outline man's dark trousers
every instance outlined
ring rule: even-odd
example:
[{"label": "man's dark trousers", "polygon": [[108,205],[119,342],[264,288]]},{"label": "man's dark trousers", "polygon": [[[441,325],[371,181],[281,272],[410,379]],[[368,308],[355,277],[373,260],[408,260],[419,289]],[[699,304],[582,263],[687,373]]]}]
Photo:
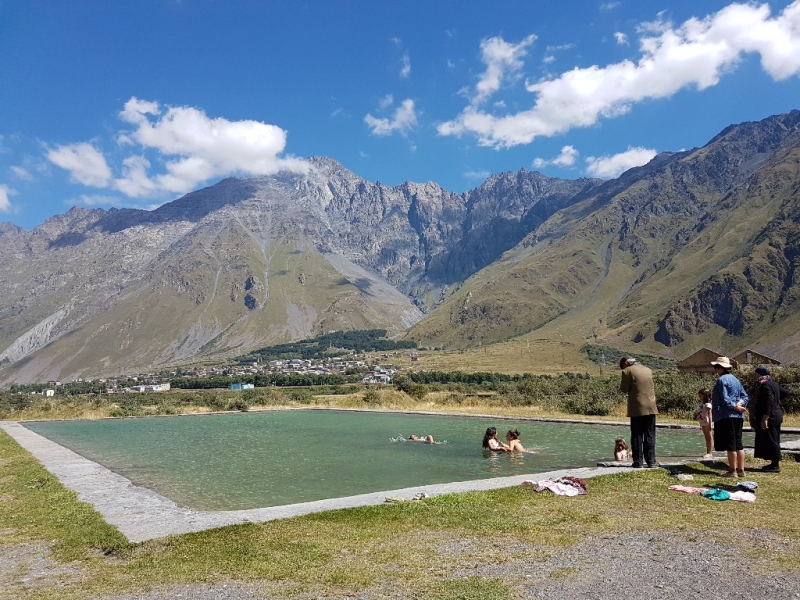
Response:
[{"label": "man's dark trousers", "polygon": [[650,465],[655,465],[656,461],[655,451],[656,415],[647,415],[643,416],[630,417],[631,441],[632,458],[634,465],[642,465],[643,461]]}]

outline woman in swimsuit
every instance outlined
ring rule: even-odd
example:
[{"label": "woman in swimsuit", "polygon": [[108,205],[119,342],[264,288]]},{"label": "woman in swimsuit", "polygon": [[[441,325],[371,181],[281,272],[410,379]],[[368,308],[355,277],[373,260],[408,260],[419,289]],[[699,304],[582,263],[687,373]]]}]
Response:
[{"label": "woman in swimsuit", "polygon": [[482,445],[483,447],[493,451],[499,451],[506,452],[510,451],[510,447],[497,440],[497,431],[495,427],[489,427],[486,431]]}]

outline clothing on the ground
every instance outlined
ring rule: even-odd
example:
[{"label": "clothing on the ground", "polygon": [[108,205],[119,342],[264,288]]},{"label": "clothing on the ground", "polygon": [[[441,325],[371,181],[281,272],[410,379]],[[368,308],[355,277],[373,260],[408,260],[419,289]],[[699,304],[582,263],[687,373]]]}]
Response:
[{"label": "clothing on the ground", "polygon": [[535,491],[538,492],[549,490],[558,495],[569,496],[586,495],[588,492],[585,480],[574,477],[566,476],[555,480],[544,480],[537,482]]},{"label": "clothing on the ground", "polygon": [[720,489],[716,488],[712,488],[704,492],[701,492],[700,495],[706,498],[713,500],[722,501],[730,499],[731,494],[725,490]]},{"label": "clothing on the ground", "polygon": [[683,486],[685,485],[676,484],[669,486],[669,490],[677,491],[692,494],[699,494],[702,492],[708,491],[708,488],[701,487]]}]

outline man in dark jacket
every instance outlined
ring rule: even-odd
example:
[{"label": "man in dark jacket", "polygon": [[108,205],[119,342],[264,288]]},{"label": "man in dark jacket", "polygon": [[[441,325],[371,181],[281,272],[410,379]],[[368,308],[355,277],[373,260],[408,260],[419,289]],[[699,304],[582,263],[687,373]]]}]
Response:
[{"label": "man in dark jacket", "polygon": [[771,462],[761,470],[767,472],[780,472],[781,451],[780,446],[780,431],[783,419],[783,412],[779,401],[789,393],[772,379],[769,368],[761,366],[754,370],[760,376],[757,390],[755,406],[749,406],[750,424],[755,433],[754,456]]},{"label": "man in dark jacket", "polygon": [[631,448],[634,468],[641,468],[643,459],[649,467],[657,467],[655,452],[656,417],[658,413],[651,369],[637,363],[636,358],[627,357],[620,360],[620,369],[622,370],[620,390],[628,394],[627,414],[630,418],[631,438]]}]

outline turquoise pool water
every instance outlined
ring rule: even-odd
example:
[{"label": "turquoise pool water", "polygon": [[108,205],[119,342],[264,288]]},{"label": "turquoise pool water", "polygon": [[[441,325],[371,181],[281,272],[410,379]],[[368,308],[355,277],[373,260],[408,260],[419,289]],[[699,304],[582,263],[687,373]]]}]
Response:
[{"label": "turquoise pool water", "polygon": [[[199,416],[187,416],[25,423],[28,428],[130,479],[135,484],[154,490],[179,504],[200,510],[228,510],[275,506],[429,484],[543,472],[563,468],[595,465],[598,460],[611,460],[615,436],[628,437],[628,427],[429,415],[318,410],[298,410]],[[703,435],[697,430],[657,430],[657,453],[660,460],[673,456],[700,456],[704,451]],[[487,426],[496,426],[502,439],[507,429],[519,429],[524,446],[538,450],[536,454],[497,454],[483,451],[480,444]],[[443,444],[391,441],[401,435],[407,438],[411,434],[432,435]]]}]

